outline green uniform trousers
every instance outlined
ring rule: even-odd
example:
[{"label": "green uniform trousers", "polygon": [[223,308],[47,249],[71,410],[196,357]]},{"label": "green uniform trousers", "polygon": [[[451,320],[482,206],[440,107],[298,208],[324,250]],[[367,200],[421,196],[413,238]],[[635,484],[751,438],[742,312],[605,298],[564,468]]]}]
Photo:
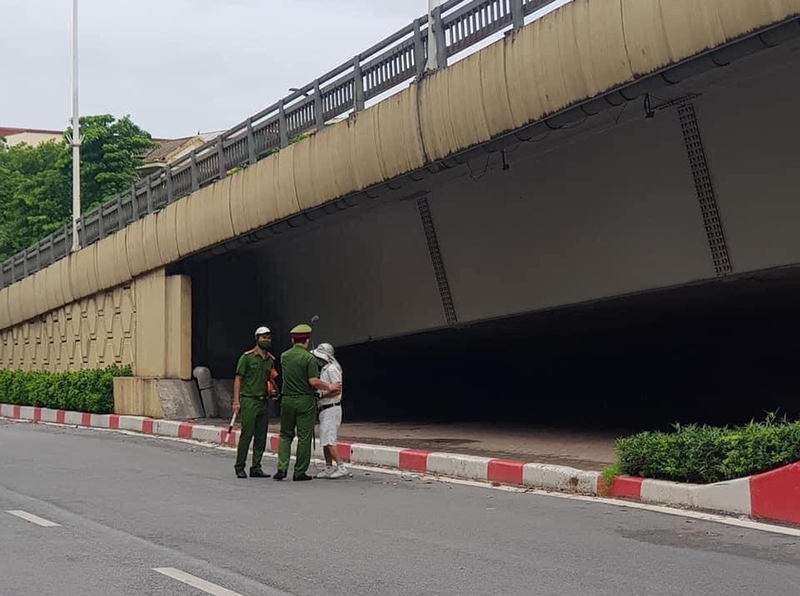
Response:
[{"label": "green uniform trousers", "polygon": [[253,444],[253,451],[251,471],[261,469],[262,456],[266,448],[266,444],[268,428],[268,400],[241,396],[239,418],[241,427],[235,466],[236,470],[244,471],[251,440]]},{"label": "green uniform trousers", "polygon": [[299,396],[288,396],[284,395],[281,402],[280,435],[277,469],[285,472],[288,470],[292,443],[296,428],[298,440],[294,473],[295,477],[304,475],[309,468],[311,456],[311,445],[314,428],[316,408],[315,397],[311,395]]}]

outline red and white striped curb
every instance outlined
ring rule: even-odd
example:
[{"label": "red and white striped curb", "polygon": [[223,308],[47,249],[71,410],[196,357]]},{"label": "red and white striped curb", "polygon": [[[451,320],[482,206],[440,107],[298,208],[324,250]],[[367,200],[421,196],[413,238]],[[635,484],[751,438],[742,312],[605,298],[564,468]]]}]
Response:
[{"label": "red and white striped curb", "polygon": [[[341,459],[356,464],[387,467],[413,472],[554,490],[561,490],[586,494],[597,494],[599,473],[567,467],[500,459],[340,441],[337,446]],[[95,428],[133,431],[148,435],[184,438],[234,447],[238,442],[239,429],[228,433],[227,428],[134,416],[92,414],[23,406],[0,404],[0,416],[13,419],[37,422],[46,422]],[[269,433],[267,450],[274,453],[278,450],[279,434]],[[322,456],[321,446],[317,443],[316,456]],[[292,446],[293,454],[296,449],[296,438]]]},{"label": "red and white striped curb", "polygon": [[[697,485],[628,477],[616,477],[609,488],[605,486],[598,472],[581,470],[569,467],[509,460],[340,441],[336,446],[343,461],[365,465],[387,467],[406,471],[533,488],[630,499],[656,504],[662,504],[744,515],[768,520],[800,524],[800,462],[764,474],[708,485]],[[233,447],[238,443],[239,430],[228,433],[226,428],[135,416],[103,415],[4,404],[0,404],[0,417],[36,422],[46,422],[95,428],[127,430],[149,435],[183,438]],[[269,432],[267,449],[274,453],[278,451],[279,435]],[[322,456],[321,449],[318,443],[315,455]],[[297,447],[294,441],[292,451]]]},{"label": "red and white striped curb", "polygon": [[614,479],[609,491],[605,491],[609,496],[632,499],[649,503],[670,505],[750,516],[756,518],[800,525],[800,461],[775,470],[747,477],[706,485],[698,485],[629,477],[618,477]]}]

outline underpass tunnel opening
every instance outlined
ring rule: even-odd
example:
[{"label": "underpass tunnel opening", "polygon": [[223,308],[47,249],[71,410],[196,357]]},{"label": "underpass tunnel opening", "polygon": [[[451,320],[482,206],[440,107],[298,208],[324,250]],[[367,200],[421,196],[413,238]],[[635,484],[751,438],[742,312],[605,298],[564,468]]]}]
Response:
[{"label": "underpass tunnel opening", "polygon": [[[800,269],[787,269],[746,278],[717,281],[391,338],[336,346],[337,357],[345,369],[346,421],[437,423],[481,423],[489,425],[632,432],[645,429],[669,429],[675,423],[743,424],[772,412],[791,417],[800,417],[800,379],[797,364],[800,292]],[[193,279],[193,365],[209,366],[216,379],[232,379],[238,356],[254,344],[253,331],[260,324],[272,325],[274,354],[289,348],[288,331],[296,321],[290,318],[271,319],[268,313],[276,311],[259,269],[257,253],[242,252],[195,263],[185,269]],[[326,331],[332,323],[323,319],[318,324],[314,342],[330,341]]]},{"label": "underpass tunnel opening", "polygon": [[741,280],[630,297],[366,344],[344,347],[339,352],[347,377],[347,419],[355,420],[465,422],[567,429],[574,428],[625,431],[671,428],[674,423],[742,424],[763,419],[768,411],[797,418],[800,414],[800,379],[797,372],[798,302],[800,298],[800,273],[791,280]]}]

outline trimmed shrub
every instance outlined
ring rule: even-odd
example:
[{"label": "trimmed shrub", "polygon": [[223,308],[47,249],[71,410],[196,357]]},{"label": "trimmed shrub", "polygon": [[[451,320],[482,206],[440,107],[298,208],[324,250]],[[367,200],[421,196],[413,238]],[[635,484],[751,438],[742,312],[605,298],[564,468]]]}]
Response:
[{"label": "trimmed shrub", "polygon": [[738,478],[771,470],[800,460],[800,421],[778,420],[774,414],[769,414],[764,422],[752,422],[746,426],[730,428],[692,425],[686,426],[676,425],[674,432],[644,432],[617,440],[616,447],[618,464],[622,473],[633,476],[705,484]]},{"label": "trimmed shrub", "polygon": [[130,366],[121,367],[113,365],[103,369],[89,369],[72,372],[54,373],[42,371],[0,370],[0,402],[9,404],[40,407],[103,414],[113,413],[113,377],[133,376]]}]

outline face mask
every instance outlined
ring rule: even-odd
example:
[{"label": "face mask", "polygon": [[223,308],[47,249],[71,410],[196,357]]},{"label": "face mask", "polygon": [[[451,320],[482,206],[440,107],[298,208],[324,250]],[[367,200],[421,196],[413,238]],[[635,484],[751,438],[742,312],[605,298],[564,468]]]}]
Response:
[{"label": "face mask", "polygon": [[268,350],[271,346],[271,341],[260,341],[259,340],[258,345],[262,350]]},{"label": "face mask", "polygon": [[318,364],[319,368],[324,368],[327,364],[328,363],[321,359],[317,359]]}]

